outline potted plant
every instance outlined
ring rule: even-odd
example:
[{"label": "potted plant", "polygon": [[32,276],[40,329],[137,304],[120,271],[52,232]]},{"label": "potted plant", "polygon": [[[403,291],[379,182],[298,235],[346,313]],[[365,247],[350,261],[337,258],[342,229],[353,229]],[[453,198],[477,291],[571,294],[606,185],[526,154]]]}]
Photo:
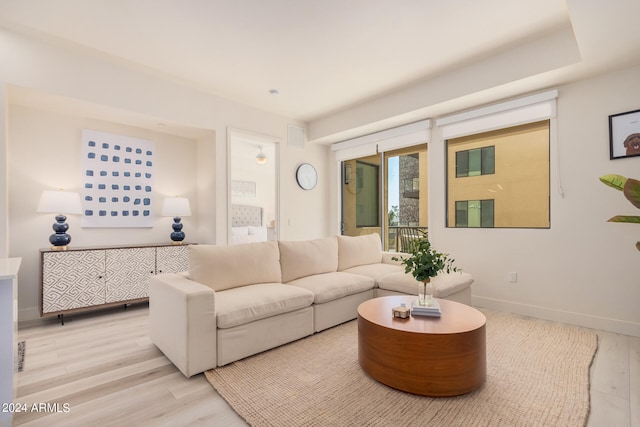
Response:
[{"label": "potted plant", "polygon": [[407,252],[408,256],[393,257],[392,260],[399,261],[405,266],[405,273],[410,274],[419,282],[419,305],[432,306],[433,290],[433,286],[430,280],[442,271],[448,273],[458,271],[458,267],[452,266],[455,260],[450,258],[448,254],[440,253],[435,250],[431,245],[428,239],[427,233],[425,230],[420,237],[410,242]]},{"label": "potted plant", "polygon": [[[599,178],[601,182],[611,187],[623,192],[624,196],[636,207],[640,209],[640,181],[631,178],[627,178],[623,176],[614,174],[609,174]],[[640,224],[640,216],[624,215],[616,215],[608,220],[608,222],[623,222]],[[636,244],[636,248],[640,251],[640,240]]]}]

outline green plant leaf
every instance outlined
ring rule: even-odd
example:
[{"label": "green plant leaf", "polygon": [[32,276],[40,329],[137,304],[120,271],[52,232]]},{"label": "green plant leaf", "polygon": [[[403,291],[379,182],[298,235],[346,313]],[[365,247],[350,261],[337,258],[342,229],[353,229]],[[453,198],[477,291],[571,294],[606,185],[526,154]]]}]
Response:
[{"label": "green plant leaf", "polygon": [[640,208],[640,181],[630,178],[626,182],[623,190],[626,197],[635,207]]},{"label": "green plant leaf", "polygon": [[458,271],[457,267],[453,265],[454,260],[450,258],[447,254],[437,252],[431,245],[426,232],[424,232],[422,237],[413,240],[407,251],[410,256],[400,258],[394,257],[395,260],[400,260],[405,267],[405,273],[410,274],[418,281],[423,281],[435,276],[441,271],[448,273]]},{"label": "green plant leaf", "polygon": [[620,191],[622,191],[626,183],[627,178],[623,176],[615,174],[609,174],[603,176],[599,178],[601,182],[607,185]]},{"label": "green plant leaf", "polygon": [[640,216],[639,216],[618,215],[609,219],[608,222],[630,223],[633,223],[640,224]]}]

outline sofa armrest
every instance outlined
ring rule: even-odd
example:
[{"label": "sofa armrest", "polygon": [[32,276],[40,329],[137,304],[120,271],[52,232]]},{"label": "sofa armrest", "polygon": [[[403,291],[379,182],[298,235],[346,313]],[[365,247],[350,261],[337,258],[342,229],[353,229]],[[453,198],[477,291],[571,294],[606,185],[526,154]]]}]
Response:
[{"label": "sofa armrest", "polygon": [[149,312],[150,334],[151,339],[154,343],[187,378],[209,369],[215,368],[217,364],[215,294],[211,288],[191,280],[180,274],[162,274],[151,277],[149,289]]},{"label": "sofa armrest", "polygon": [[[389,264],[398,265],[402,265],[400,259],[403,257],[407,257],[410,255],[409,254],[401,252],[393,252],[383,251],[382,254],[382,263]],[[396,261],[391,258],[396,257],[397,257],[399,261]]]}]

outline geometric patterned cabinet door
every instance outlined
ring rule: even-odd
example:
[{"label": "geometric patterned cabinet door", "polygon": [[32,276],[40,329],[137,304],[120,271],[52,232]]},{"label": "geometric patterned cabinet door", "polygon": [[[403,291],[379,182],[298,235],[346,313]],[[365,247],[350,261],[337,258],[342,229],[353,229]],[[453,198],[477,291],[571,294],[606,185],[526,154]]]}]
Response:
[{"label": "geometric patterned cabinet door", "polygon": [[84,307],[105,304],[105,250],[89,250],[85,251],[43,252],[42,310],[43,314]]},{"label": "geometric patterned cabinet door", "polygon": [[41,287],[42,295],[41,316],[59,315],[71,311],[82,311],[93,308],[148,301],[148,289],[151,276],[160,273],[179,272],[188,270],[188,245],[133,245],[122,247],[84,248],[71,248],[65,251],[41,250]]},{"label": "geometric patterned cabinet door", "polygon": [[106,303],[109,303],[144,298],[148,297],[148,293],[150,277],[155,274],[155,248],[151,247],[145,247],[141,248],[113,249],[106,250]]},{"label": "geometric patterned cabinet door", "polygon": [[189,270],[188,269],[188,245],[175,245],[173,246],[156,247],[156,274],[169,273],[177,273]]}]

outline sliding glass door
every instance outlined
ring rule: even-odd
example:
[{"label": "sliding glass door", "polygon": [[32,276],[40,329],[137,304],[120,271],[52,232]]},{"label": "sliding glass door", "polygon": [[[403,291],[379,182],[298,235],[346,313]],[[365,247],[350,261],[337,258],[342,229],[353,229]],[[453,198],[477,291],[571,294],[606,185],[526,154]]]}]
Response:
[{"label": "sliding glass door", "polygon": [[384,203],[386,215],[385,224],[385,250],[400,251],[405,250],[409,241],[419,236],[420,232],[427,229],[428,217],[427,202],[428,198],[427,189],[427,147],[426,144],[387,152],[383,154],[385,167],[385,184]]},{"label": "sliding glass door", "polygon": [[420,230],[426,230],[428,220],[427,213],[427,152],[426,143],[417,146],[387,152],[342,162],[342,234],[352,236],[377,233],[381,236],[385,250],[395,251],[402,250],[410,239],[418,237]]}]

